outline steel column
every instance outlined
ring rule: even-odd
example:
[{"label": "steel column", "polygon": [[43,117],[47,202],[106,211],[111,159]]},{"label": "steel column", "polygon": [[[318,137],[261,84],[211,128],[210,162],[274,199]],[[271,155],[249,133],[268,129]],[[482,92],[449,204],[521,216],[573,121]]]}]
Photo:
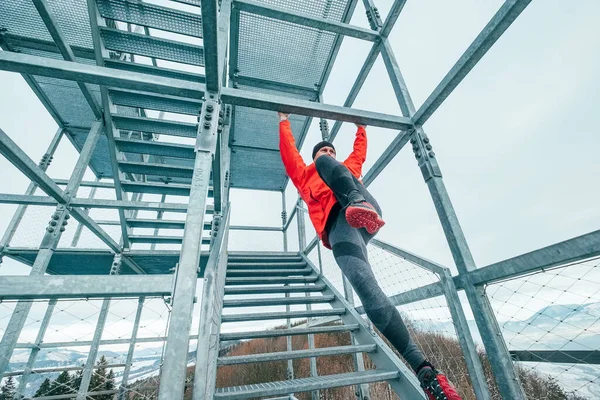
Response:
[{"label": "steel column", "polygon": [[[353,289],[347,277],[343,274],[343,282],[344,296],[346,300],[353,309],[355,305]],[[360,384],[362,385],[357,385],[355,395],[361,400],[367,400],[370,398],[369,385],[367,384]],[[355,371],[364,371],[364,359],[362,353],[353,353],[353,359]],[[351,345],[358,345],[354,332],[350,332],[351,340]]]},{"label": "steel column", "polygon": [[282,210],[281,214],[282,222],[283,244],[283,252],[288,251],[287,229],[287,216],[286,203],[285,190],[282,190]]},{"label": "steel column", "polygon": [[303,252],[306,247],[306,236],[305,221],[304,210],[300,207],[301,202],[295,207],[298,207],[297,218],[298,236],[299,248],[299,252]]},{"label": "steel column", "polygon": [[[79,221],[71,243],[71,247],[76,247],[78,244],[83,228],[83,224]],[[92,187],[88,196],[88,199],[93,199],[97,190],[97,187]],[[86,208],[82,211],[88,214],[89,214],[90,208]],[[100,178],[96,178],[96,182],[100,182]]]},{"label": "steel column", "polygon": [[[466,273],[476,268],[465,238],[442,180],[442,175],[429,139],[421,127],[418,126],[410,130],[411,140],[414,152],[425,181],[429,189],[448,242],[453,257],[460,273]],[[499,388],[503,397],[512,400],[526,399],[517,377],[511,358],[488,300],[482,288],[467,284],[465,290],[470,303]],[[387,38],[382,38],[382,56],[403,115],[411,118],[415,112],[415,108],[397,63],[395,56]],[[487,387],[479,387],[483,394],[487,391]],[[483,385],[485,382],[477,382]]]},{"label": "steel column", "polygon": [[477,351],[476,345],[471,334],[466,317],[451,274],[449,270],[445,268],[440,275],[440,279],[448,307],[450,311],[460,346],[464,356],[473,389],[478,400],[489,400],[492,398],[488,388],[486,379],[482,364]]},{"label": "steel column", "polygon": [[120,400],[125,400],[126,392],[126,387],[128,383],[129,375],[131,368],[132,364],[133,354],[135,350],[137,339],[138,330],[145,299],[144,297],[140,297],[138,301],[138,305],[135,318],[131,337],[129,342],[129,346],[120,388],[118,398]]},{"label": "steel column", "polygon": [[195,150],[196,156],[190,194],[182,247],[175,287],[173,295],[173,303],[165,353],[165,360],[160,380],[159,400],[167,400],[183,398],[185,382],[189,335],[192,318],[193,304],[198,276],[203,226],[211,169],[212,157],[215,151],[217,127],[216,118],[212,118],[213,113],[218,116],[220,105],[216,94],[211,93],[207,95],[202,108],[200,121],[205,121],[199,127]]},{"label": "steel column", "polygon": [[[109,310],[111,299],[106,297],[103,301],[99,314],[95,332],[93,337],[92,342],[86,363],[84,367],[80,386],[79,387],[76,400],[86,400],[89,387],[92,378],[93,368],[95,364],[102,336]],[[117,253],[114,257],[110,272],[111,277],[120,274],[121,262],[121,255]],[[92,388],[93,391],[98,388]]]},{"label": "steel column", "polygon": [[24,397],[23,394],[26,390],[28,380],[36,360],[38,354],[41,349],[39,346],[43,341],[45,334],[53,313],[57,300],[52,298],[48,303],[48,306],[44,316],[35,340],[35,347],[32,348],[26,365],[19,381],[19,387],[14,399],[19,399]]},{"label": "steel column", "polygon": [[[112,120],[113,105],[108,94],[108,88],[104,85],[100,86],[102,100],[105,134],[108,141],[108,149],[114,182],[116,199],[119,200],[127,199],[127,195],[123,190],[121,184],[121,174],[118,162],[120,158],[114,137],[120,135]],[[92,37],[97,65],[103,67],[105,58],[109,58],[108,52],[102,42],[99,31],[99,26],[104,24],[103,20],[98,11],[97,5],[95,0],[88,0],[87,3]],[[124,248],[129,248],[130,244],[128,236],[128,226],[127,228],[125,211],[121,209],[118,212],[121,225],[122,244]]]},{"label": "steel column", "polygon": [[[5,232],[0,242],[0,264],[1,262],[4,249],[9,246],[12,239],[27,209],[27,205],[23,204],[18,207],[9,223]],[[49,166],[53,158],[53,156],[63,136],[65,130],[62,128],[58,128],[47,149],[38,165],[41,170],[45,172]],[[38,186],[36,182],[32,181],[29,185],[25,193],[25,196],[33,196]]]},{"label": "steel column", "polygon": [[[58,244],[70,216],[68,209],[63,205],[59,205],[52,216],[41,243],[39,247],[40,249],[32,267],[30,275],[37,276],[43,275]],[[9,323],[0,343],[0,376],[6,371],[15,346],[33,303],[26,301],[19,301],[14,310]],[[100,135],[101,127],[100,122],[94,122],[83,146],[64,194],[58,188],[59,196],[65,196],[68,202],[70,198],[75,196],[88,164]],[[22,164],[27,164],[27,160],[20,159],[17,153],[10,151],[11,141],[5,140],[0,142],[0,149],[14,165],[23,171]],[[58,189],[49,185],[51,191]],[[4,136],[4,132],[0,131]]]}]

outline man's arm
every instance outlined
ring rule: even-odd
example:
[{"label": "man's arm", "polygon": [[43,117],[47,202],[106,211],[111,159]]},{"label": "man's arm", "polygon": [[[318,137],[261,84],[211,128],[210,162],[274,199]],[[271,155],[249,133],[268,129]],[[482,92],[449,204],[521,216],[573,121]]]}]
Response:
[{"label": "man's arm", "polygon": [[289,114],[279,113],[280,123],[279,128],[280,136],[279,147],[282,160],[287,174],[291,179],[293,184],[297,187],[303,178],[306,166],[296,146],[295,140],[292,133],[290,121],[288,119]]},{"label": "man's arm", "polygon": [[357,130],[354,143],[352,152],[344,162],[346,166],[351,172],[355,177],[360,178],[362,171],[362,166],[366,159],[367,147],[367,143],[366,130],[364,125],[357,125]]}]

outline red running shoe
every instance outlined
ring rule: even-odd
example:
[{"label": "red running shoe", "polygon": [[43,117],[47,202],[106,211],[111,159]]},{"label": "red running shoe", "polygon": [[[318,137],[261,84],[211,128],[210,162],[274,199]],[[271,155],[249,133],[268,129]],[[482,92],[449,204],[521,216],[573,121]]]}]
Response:
[{"label": "red running shoe", "polygon": [[365,228],[369,234],[373,234],[386,224],[385,223],[380,216],[374,207],[366,201],[362,201],[362,202],[350,204],[346,209],[345,214],[346,219],[351,227],[358,228]]},{"label": "red running shoe", "polygon": [[453,385],[448,381],[447,377],[435,369],[433,366],[428,365],[421,368],[418,373],[418,378],[423,389],[430,400],[462,400]]}]

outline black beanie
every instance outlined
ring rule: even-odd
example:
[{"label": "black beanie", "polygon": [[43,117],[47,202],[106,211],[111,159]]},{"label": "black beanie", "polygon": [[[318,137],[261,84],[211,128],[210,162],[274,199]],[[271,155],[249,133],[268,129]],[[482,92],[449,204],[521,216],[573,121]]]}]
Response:
[{"label": "black beanie", "polygon": [[330,147],[334,149],[335,151],[335,148],[331,142],[327,141],[322,141],[320,142],[314,146],[312,154],[312,159],[314,159],[316,154],[321,148],[326,147]]}]

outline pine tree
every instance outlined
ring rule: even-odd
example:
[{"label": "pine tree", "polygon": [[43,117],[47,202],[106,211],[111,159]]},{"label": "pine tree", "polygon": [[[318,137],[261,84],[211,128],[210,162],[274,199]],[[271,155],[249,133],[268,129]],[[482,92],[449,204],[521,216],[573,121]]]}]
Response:
[{"label": "pine tree", "polygon": [[77,392],[71,387],[72,377],[67,371],[63,371],[56,379],[56,380],[52,382],[50,392],[47,394],[52,395],[69,394]]},{"label": "pine tree", "polygon": [[35,393],[33,397],[40,397],[49,394],[51,387],[51,383],[49,378],[46,378],[42,383],[38,390]]},{"label": "pine tree", "polygon": [[78,391],[82,381],[83,371],[84,370],[78,370],[74,375],[71,382],[71,386],[74,390],[76,392]]},{"label": "pine tree", "polygon": [[[101,356],[100,360],[97,362],[96,367],[92,375],[88,392],[94,392],[104,390],[104,386],[106,381],[106,366],[108,363],[105,357]],[[99,399],[99,397],[95,397],[95,398]]]},{"label": "pine tree", "polygon": [[0,399],[5,400],[12,400],[16,392],[16,388],[15,383],[12,376],[9,376],[6,381],[4,385],[0,388]]}]

